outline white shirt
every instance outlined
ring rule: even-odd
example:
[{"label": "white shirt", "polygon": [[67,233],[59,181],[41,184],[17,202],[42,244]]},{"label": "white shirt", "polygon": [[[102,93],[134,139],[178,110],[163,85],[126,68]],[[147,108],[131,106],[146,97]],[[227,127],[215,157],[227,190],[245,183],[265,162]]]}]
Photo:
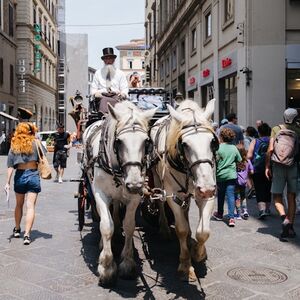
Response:
[{"label": "white shirt", "polygon": [[[111,90],[116,93],[121,93],[127,95],[128,95],[128,83],[126,77],[124,73],[118,69],[117,68],[114,76],[111,80]],[[94,77],[93,82],[91,86],[91,94],[93,95],[97,92],[104,93],[102,92],[107,92],[106,78],[103,78],[102,75],[101,70],[97,70]]]}]

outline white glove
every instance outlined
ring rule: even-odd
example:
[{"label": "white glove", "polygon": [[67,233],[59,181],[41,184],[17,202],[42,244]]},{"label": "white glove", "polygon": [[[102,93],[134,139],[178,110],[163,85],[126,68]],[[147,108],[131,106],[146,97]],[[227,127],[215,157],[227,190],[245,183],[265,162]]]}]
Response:
[{"label": "white glove", "polygon": [[126,100],[127,99],[127,95],[125,93],[121,93],[120,96],[121,100]]},{"label": "white glove", "polygon": [[101,98],[102,97],[102,93],[98,91],[98,93],[97,91],[94,95],[95,98]]}]

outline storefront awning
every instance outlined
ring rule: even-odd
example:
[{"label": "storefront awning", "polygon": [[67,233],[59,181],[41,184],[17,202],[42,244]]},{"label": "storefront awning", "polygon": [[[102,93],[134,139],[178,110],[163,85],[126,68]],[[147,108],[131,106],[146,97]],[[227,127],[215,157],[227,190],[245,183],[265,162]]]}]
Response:
[{"label": "storefront awning", "polygon": [[4,116],[2,117],[15,121],[19,121],[19,119],[12,116],[6,113],[2,112],[0,112],[0,116]]}]

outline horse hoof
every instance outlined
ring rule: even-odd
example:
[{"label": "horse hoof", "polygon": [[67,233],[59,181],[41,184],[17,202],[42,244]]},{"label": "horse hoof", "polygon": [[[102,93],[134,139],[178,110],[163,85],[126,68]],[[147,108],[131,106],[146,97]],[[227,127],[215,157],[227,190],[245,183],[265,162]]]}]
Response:
[{"label": "horse hoof", "polygon": [[206,249],[204,245],[201,247],[197,247],[197,245],[195,245],[192,249],[191,254],[193,261],[198,262],[196,263],[205,262],[207,259],[207,254]]},{"label": "horse hoof", "polygon": [[187,273],[182,271],[178,272],[179,277],[180,281],[187,282],[195,282],[197,279],[197,277],[194,271],[191,270]]},{"label": "horse hoof", "polygon": [[126,280],[132,280],[136,278],[137,276],[137,271],[135,263],[122,262],[119,266],[119,277]]},{"label": "horse hoof", "polygon": [[115,286],[117,278],[117,274],[112,274],[114,275],[110,277],[104,276],[99,276],[99,280],[98,285],[104,288],[109,288]]}]

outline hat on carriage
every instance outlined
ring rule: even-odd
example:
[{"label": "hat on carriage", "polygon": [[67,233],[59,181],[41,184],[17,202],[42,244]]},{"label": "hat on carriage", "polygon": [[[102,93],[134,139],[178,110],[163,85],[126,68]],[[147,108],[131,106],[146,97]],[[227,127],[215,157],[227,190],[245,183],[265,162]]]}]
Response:
[{"label": "hat on carriage", "polygon": [[109,47],[108,47],[106,48],[105,48],[101,51],[103,51],[103,54],[101,58],[102,60],[107,57],[111,57],[115,58],[117,57],[114,53],[114,52],[113,48]]},{"label": "hat on carriage", "polygon": [[19,117],[20,121],[24,121],[27,120],[27,121],[32,117],[33,113],[27,109],[22,107],[20,107],[17,109],[18,113],[18,119]]}]

